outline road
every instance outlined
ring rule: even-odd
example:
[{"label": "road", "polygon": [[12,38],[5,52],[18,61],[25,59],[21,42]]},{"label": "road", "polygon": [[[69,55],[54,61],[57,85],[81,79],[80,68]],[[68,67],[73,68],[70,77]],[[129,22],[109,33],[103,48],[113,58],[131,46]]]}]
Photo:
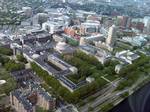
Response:
[{"label": "road", "polygon": [[[111,82],[110,85],[99,92],[91,96],[98,97],[93,101],[88,103],[80,108],[80,111],[83,112],[88,112],[88,108],[86,107],[90,107],[89,106],[94,108],[108,100],[112,98],[116,93],[111,94],[116,88],[117,87],[113,85],[116,84],[114,85],[117,85],[120,80],[117,80],[113,82],[113,84]],[[87,102],[87,99],[83,100]]]},{"label": "road", "polygon": [[[97,97],[101,95],[105,94],[111,90],[112,88],[116,87],[116,86],[119,82],[121,79],[117,79],[112,82],[108,84],[103,87],[104,89],[101,90],[90,96],[93,97]],[[88,102],[88,97],[83,100],[84,102]],[[115,86],[114,87],[114,85],[115,85]]]},{"label": "road", "polygon": [[[125,93],[128,92],[135,90],[133,89],[135,88],[147,78],[148,78],[148,76],[146,77],[142,78],[144,77],[139,78],[139,80],[137,80],[137,81],[134,85],[129,88],[126,89],[122,91],[115,92],[111,94],[109,95],[111,96],[107,96],[107,99],[103,98],[104,99],[106,100],[102,103],[101,103],[100,103],[100,100],[99,103],[101,104],[98,105],[100,105],[112,103],[114,104],[116,102],[117,103],[123,100],[122,99],[120,96]],[[98,107],[94,108],[94,112],[99,112],[100,111],[100,107],[96,106]],[[101,100],[101,101],[102,102],[102,98]],[[92,105],[91,107],[93,107]]]}]

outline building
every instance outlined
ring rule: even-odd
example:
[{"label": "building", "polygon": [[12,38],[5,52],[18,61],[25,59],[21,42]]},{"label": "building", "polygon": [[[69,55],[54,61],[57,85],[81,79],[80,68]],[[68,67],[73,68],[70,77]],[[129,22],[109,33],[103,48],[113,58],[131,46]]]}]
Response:
[{"label": "building", "polygon": [[98,41],[94,42],[94,43],[96,47],[106,49],[110,51],[113,51],[113,47],[108,45],[104,42],[100,41]]},{"label": "building", "polygon": [[76,12],[77,17],[79,15],[81,15],[87,17],[88,15],[92,15],[92,16],[96,15],[96,13],[91,11],[78,10]]},{"label": "building", "polygon": [[42,30],[34,30],[36,31],[31,31],[31,32],[26,34],[20,38],[20,42],[21,41],[23,45],[27,43],[34,43],[34,41],[41,42],[42,43],[46,42],[51,39],[51,35],[48,33]]},{"label": "building", "polygon": [[139,36],[129,37],[125,37],[121,38],[126,42],[129,42],[131,45],[136,46],[142,46],[146,44],[147,42],[147,40],[143,34],[143,36],[141,35]]},{"label": "building", "polygon": [[150,17],[144,17],[143,21],[144,23],[144,25],[145,33],[149,34],[150,30]]},{"label": "building", "polygon": [[56,45],[56,47],[54,49],[58,52],[62,54],[72,54],[75,50],[70,46],[64,42],[58,42]]},{"label": "building", "polygon": [[91,82],[95,81],[95,79],[91,77],[87,77],[86,80],[88,83],[93,83]]},{"label": "building", "polygon": [[46,92],[41,90],[41,91],[38,92],[37,96],[38,102],[37,100],[37,105],[45,110],[54,110],[56,106],[56,99],[54,98],[52,98],[50,94]]},{"label": "building", "polygon": [[[74,37],[76,34],[76,30],[75,29],[71,27],[68,27],[64,29],[65,34],[70,35],[68,36]],[[76,27],[76,29],[77,29],[77,28]]]},{"label": "building", "polygon": [[0,86],[6,83],[6,81],[4,80],[0,80]]},{"label": "building", "polygon": [[133,20],[131,24],[131,28],[134,29],[132,28],[139,30],[141,32],[143,32],[144,28],[144,24],[142,20]]},{"label": "building", "polygon": [[52,37],[55,42],[62,42],[66,41],[66,39],[59,35],[55,34],[53,35],[52,36]]},{"label": "building", "polygon": [[74,74],[76,74],[78,72],[77,68],[65,62],[57,57],[53,55],[49,55],[48,57],[48,61],[59,68],[60,69],[64,71],[64,70],[68,70],[72,72]]},{"label": "building", "polygon": [[79,49],[89,55],[91,55],[97,58],[99,62],[101,62],[103,64],[109,60],[110,60],[112,56],[110,52],[106,51],[103,49],[99,48],[89,45],[83,45],[82,47],[81,45]]},{"label": "building", "polygon": [[124,50],[126,51],[117,52],[115,56],[117,56],[115,57],[129,64],[131,64],[137,59],[141,57],[135,53],[128,50]]},{"label": "building", "polygon": [[22,7],[22,10],[25,16],[30,17],[32,16],[33,12],[31,7]]},{"label": "building", "polygon": [[131,24],[131,18],[128,16],[117,16],[117,19],[118,25],[124,28],[130,28]]},{"label": "building", "polygon": [[83,23],[81,23],[82,34],[86,35],[95,34],[99,33],[100,31],[100,22],[99,21],[95,21],[89,20]]},{"label": "building", "polygon": [[119,74],[123,67],[123,64],[117,64],[115,67],[115,71],[118,75]]},{"label": "building", "polygon": [[29,100],[24,96],[22,94],[21,90],[17,90],[10,93],[10,102],[12,107],[18,112],[36,112],[35,106],[31,104]]},{"label": "building", "polygon": [[35,106],[38,106],[46,110],[49,110],[50,111],[55,109],[56,105],[56,99],[54,98],[42,88],[38,85],[33,82],[26,82],[26,83],[28,87],[29,88],[23,89],[18,89],[14,91],[13,90],[10,94],[10,102],[12,107],[18,112],[36,112],[36,108],[38,108]]},{"label": "building", "polygon": [[34,16],[32,22],[33,20],[33,25],[40,24],[41,27],[42,25],[42,23],[46,22],[48,19],[48,14],[46,13],[39,13]]},{"label": "building", "polygon": [[108,37],[106,39],[106,44],[112,46],[110,45],[114,45],[116,39],[116,35],[117,29],[115,25],[112,25],[109,29],[108,33]]},{"label": "building", "polygon": [[82,46],[87,44],[87,39],[83,37],[82,38],[81,36],[79,45]]},{"label": "building", "polygon": [[73,38],[70,36],[63,33],[63,34],[60,35],[64,38],[65,38],[67,44],[68,43],[70,45],[74,46],[78,46],[79,45],[79,41],[77,40],[80,38],[75,38],[77,37]]},{"label": "building", "polygon": [[34,74],[32,70],[30,69],[23,69],[23,70],[12,72],[11,71],[11,76],[15,78],[14,79],[18,82],[28,81],[29,80],[34,78]]},{"label": "building", "polygon": [[51,33],[49,34],[53,34],[57,32],[63,31],[63,25],[58,23],[59,22],[55,22],[49,21],[42,24],[42,29],[45,31]]}]

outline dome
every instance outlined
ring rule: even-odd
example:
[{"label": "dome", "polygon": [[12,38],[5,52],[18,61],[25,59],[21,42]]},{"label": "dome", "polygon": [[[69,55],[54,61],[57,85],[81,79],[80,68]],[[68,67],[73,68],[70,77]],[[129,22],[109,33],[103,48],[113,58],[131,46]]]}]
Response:
[{"label": "dome", "polygon": [[76,67],[72,67],[68,69],[70,69],[70,70],[73,74],[77,74],[78,70]]},{"label": "dome", "polygon": [[0,80],[0,85],[2,85],[6,83],[6,81],[4,80]]},{"label": "dome", "polygon": [[115,72],[119,74],[119,73],[123,67],[123,65],[121,64],[117,64],[115,67]]},{"label": "dome", "polygon": [[32,57],[33,59],[37,59],[40,55],[36,54],[33,54]]},{"label": "dome", "polygon": [[67,49],[67,44],[64,42],[58,42],[56,46],[56,50],[61,51],[63,51]]}]

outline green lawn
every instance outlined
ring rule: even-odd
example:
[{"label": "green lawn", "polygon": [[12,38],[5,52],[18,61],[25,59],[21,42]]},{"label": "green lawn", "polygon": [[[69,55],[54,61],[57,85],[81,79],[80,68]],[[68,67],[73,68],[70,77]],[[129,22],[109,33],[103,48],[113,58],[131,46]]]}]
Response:
[{"label": "green lawn", "polygon": [[9,92],[13,90],[16,86],[16,82],[15,81],[10,75],[4,68],[0,67],[0,80],[6,80],[6,83],[4,85],[0,85],[0,95],[3,94],[9,94]]}]

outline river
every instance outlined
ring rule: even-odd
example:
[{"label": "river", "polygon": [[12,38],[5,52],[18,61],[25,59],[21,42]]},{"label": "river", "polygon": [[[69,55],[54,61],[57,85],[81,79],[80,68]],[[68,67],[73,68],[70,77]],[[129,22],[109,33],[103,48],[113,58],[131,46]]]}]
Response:
[{"label": "river", "polygon": [[122,102],[115,107],[110,111],[108,112],[150,112],[150,83],[146,84],[148,85],[143,86],[143,88],[142,88],[137,91],[132,95],[130,96]]}]

